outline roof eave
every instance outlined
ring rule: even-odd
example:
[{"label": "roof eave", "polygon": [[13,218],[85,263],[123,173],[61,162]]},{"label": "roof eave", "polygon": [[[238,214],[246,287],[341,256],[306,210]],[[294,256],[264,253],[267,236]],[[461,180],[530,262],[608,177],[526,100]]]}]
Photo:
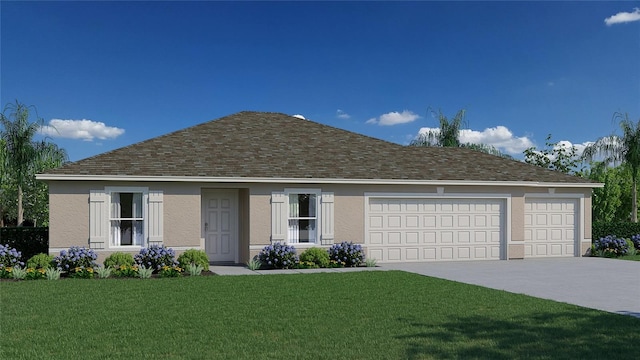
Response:
[{"label": "roof eave", "polygon": [[121,181],[144,182],[189,182],[212,183],[258,183],[321,184],[356,184],[379,185],[420,185],[451,186],[500,186],[578,188],[602,188],[604,183],[587,183],[520,181],[484,181],[462,180],[423,180],[401,179],[353,179],[331,178],[271,178],[249,177],[214,177],[192,176],[143,176],[121,175],[79,175],[57,174],[38,174],[35,179],[45,181]]}]

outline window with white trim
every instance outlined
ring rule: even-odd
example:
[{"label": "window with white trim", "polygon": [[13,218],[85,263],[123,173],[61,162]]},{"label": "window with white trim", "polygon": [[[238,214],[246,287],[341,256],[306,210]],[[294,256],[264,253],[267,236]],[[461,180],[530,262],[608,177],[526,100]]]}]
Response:
[{"label": "window with white trim", "polygon": [[332,245],[334,241],[334,194],[330,192],[323,192],[319,189],[308,189],[290,188],[283,191],[273,191],[271,198],[271,242],[285,242],[290,244],[309,245]]},{"label": "window with white trim", "polygon": [[288,243],[318,243],[318,211],[319,195],[316,193],[299,193],[289,192],[288,197],[289,202],[288,213]]},{"label": "window with white trim", "polygon": [[161,245],[163,241],[163,190],[151,190],[147,187],[131,187],[109,186],[102,189],[91,189],[89,195],[89,244],[91,249],[101,249],[127,247],[140,247],[154,245]]},{"label": "window with white trim", "polygon": [[144,229],[143,192],[111,192],[110,205],[110,242],[112,246],[142,246],[144,242]]}]

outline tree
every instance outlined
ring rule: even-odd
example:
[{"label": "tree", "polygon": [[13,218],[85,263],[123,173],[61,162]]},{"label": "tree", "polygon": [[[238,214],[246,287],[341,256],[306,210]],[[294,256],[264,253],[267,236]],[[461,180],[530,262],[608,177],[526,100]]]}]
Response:
[{"label": "tree", "polygon": [[592,222],[605,222],[628,221],[630,217],[632,206],[630,172],[629,167],[625,165],[614,167],[608,167],[602,162],[592,163],[586,175],[590,179],[599,182],[604,183],[604,187],[600,188],[594,188],[592,198]]},{"label": "tree", "polygon": [[439,128],[440,129],[427,131],[426,133],[420,134],[418,138],[412,141],[410,145],[415,146],[430,146],[453,147],[460,147],[459,134],[462,126],[467,124],[464,120],[465,111],[464,109],[459,111],[450,122],[440,110],[438,114]]},{"label": "tree", "polygon": [[586,147],[583,153],[583,158],[588,161],[592,160],[597,156],[601,156],[605,159],[601,160],[605,165],[612,164],[625,164],[629,167],[632,184],[632,209],[631,218],[634,223],[638,221],[637,187],[638,171],[640,168],[640,119],[636,124],[628,118],[628,114],[624,114],[616,112],[613,117],[613,121],[618,121],[622,132],[621,136],[614,134],[597,139],[594,143]]},{"label": "tree", "polygon": [[461,143],[459,137],[462,127],[466,125],[464,118],[466,113],[463,108],[450,121],[440,110],[438,113],[439,128],[428,131],[420,135],[410,143],[410,146],[420,146],[427,147],[431,146],[442,147],[463,147],[490,154],[507,158],[511,158],[511,156],[504,154],[492,145],[485,144]]},{"label": "tree", "polygon": [[568,174],[577,175],[581,175],[583,170],[582,164],[583,162],[577,152],[577,148],[574,146],[569,147],[559,142],[555,143],[551,142],[551,135],[548,135],[545,142],[546,147],[540,150],[535,147],[531,147],[523,151],[525,157],[524,162],[534,165]]},{"label": "tree", "polygon": [[[17,224],[21,225],[24,220],[24,208],[25,192],[27,199],[34,199],[39,185],[35,181],[35,174],[42,171],[62,165],[67,159],[66,151],[51,143],[46,140],[36,141],[34,138],[44,121],[36,116],[36,121],[30,122],[30,110],[35,108],[27,106],[16,101],[15,104],[7,104],[0,116],[0,133],[3,149],[0,153],[3,167],[2,184],[2,195],[5,205],[15,203]],[[12,193],[11,189],[15,189],[15,198]]]}]

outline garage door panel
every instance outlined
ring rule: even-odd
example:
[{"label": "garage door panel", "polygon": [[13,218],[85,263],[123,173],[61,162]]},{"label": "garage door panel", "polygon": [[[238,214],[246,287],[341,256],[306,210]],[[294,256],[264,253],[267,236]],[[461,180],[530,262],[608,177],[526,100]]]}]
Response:
[{"label": "garage door panel", "polygon": [[387,227],[390,228],[399,228],[402,226],[401,217],[399,216],[388,216],[387,219]]},{"label": "garage door panel", "polygon": [[369,219],[368,242],[369,255],[381,262],[406,261],[495,259],[500,259],[502,254],[501,247],[504,237],[504,199],[389,199],[371,198],[369,206]]},{"label": "garage door panel", "polygon": [[437,236],[435,232],[425,232],[423,233],[424,237],[424,243],[431,244],[435,244]]},{"label": "garage door panel", "polygon": [[406,217],[406,222],[405,226],[408,228],[418,228],[419,226],[419,217],[416,215],[410,215]]},{"label": "garage door panel", "polygon": [[406,260],[409,261],[415,261],[419,260],[419,249],[417,248],[407,248],[406,251]]},{"label": "garage door panel", "polygon": [[370,216],[370,225],[369,223],[370,228],[375,229],[379,228],[383,228],[383,217],[381,216]]},{"label": "garage door panel", "polygon": [[383,237],[384,237],[383,233],[379,232],[370,232],[369,237],[370,244],[375,245],[382,245],[383,243]]},{"label": "garage door panel", "polygon": [[428,216],[423,216],[423,226],[426,228],[435,228],[437,223],[435,215],[430,215]]},{"label": "garage door panel", "polygon": [[525,200],[525,257],[546,257],[575,256],[574,251],[577,238],[577,199],[549,198],[529,198]]},{"label": "garage door panel", "polygon": [[440,243],[444,243],[445,244],[449,243],[453,243],[453,232],[447,231],[443,231],[439,233],[440,237]]}]

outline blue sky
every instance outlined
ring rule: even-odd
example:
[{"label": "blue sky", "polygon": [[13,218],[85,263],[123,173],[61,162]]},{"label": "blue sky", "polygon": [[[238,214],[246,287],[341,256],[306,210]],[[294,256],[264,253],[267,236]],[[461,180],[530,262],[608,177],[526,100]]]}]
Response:
[{"label": "blue sky", "polygon": [[618,128],[612,121],[613,112],[627,112],[633,121],[640,119],[640,9],[640,2],[239,2],[0,2],[0,99],[3,106],[16,100],[36,107],[39,117],[59,130],[50,137],[77,160],[243,110],[270,111],[303,115],[307,119],[405,145],[423,129],[438,126],[429,109],[440,110],[451,118],[459,109],[466,109],[467,130],[464,139],[491,144],[518,158],[526,146],[543,146],[546,136],[579,145],[613,133]]}]

